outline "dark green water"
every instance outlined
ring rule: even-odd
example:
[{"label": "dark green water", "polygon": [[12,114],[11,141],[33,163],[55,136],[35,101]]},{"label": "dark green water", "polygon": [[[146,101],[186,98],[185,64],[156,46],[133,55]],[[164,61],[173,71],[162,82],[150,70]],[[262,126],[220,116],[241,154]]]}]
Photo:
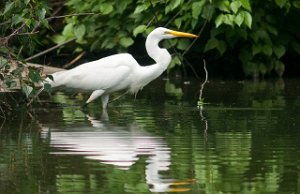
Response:
[{"label": "dark green water", "polygon": [[101,112],[100,100],[92,104],[84,114],[78,106],[87,96],[66,94],[59,92],[54,94],[49,103],[49,96],[42,97],[42,104],[33,109],[34,121],[18,110],[8,118],[1,120],[0,137],[0,193],[8,194],[15,193],[29,194],[36,193],[103,193],[107,194],[176,192],[210,194],[226,193],[257,194],[295,194],[300,192],[300,80],[280,80],[272,82],[262,82],[210,81],[206,86],[204,91],[205,103],[203,111],[196,108],[201,83],[177,84],[159,80],[144,88],[134,101],[134,96],[127,95],[110,104],[107,114]]}]

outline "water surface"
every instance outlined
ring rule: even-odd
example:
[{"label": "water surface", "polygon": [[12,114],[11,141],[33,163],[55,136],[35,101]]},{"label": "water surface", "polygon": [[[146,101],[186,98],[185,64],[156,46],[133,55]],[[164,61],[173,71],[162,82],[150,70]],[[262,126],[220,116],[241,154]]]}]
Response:
[{"label": "water surface", "polygon": [[[87,111],[82,111],[79,106],[87,97],[86,95],[57,92],[50,98],[46,95],[41,98],[41,104],[36,105],[32,112],[34,119],[30,119],[26,111],[16,110],[9,118],[3,119],[0,131],[0,193],[159,193],[163,192],[200,193],[212,194],[219,193],[243,193],[247,194],[272,193],[300,193],[300,133],[299,129],[300,107],[300,80],[252,81],[224,81],[212,80],[205,87],[204,96],[206,104],[202,110],[196,107],[201,82],[189,81],[189,82],[158,80],[147,87],[135,97],[127,95],[109,104],[108,112],[102,112],[100,100],[91,104]],[[112,99],[122,94],[114,94]]]}]

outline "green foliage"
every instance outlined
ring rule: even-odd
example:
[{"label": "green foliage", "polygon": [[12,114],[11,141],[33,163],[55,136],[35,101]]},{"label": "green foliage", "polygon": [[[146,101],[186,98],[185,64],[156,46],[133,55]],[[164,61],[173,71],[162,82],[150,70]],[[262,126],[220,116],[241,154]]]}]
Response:
[{"label": "green foliage", "polygon": [[21,62],[23,58],[31,54],[35,51],[37,44],[40,44],[38,40],[39,35],[43,36],[43,32],[37,35],[40,27],[49,28],[48,21],[45,15],[50,12],[46,1],[34,1],[30,0],[20,1],[14,0],[16,1],[8,1],[0,3],[0,43],[0,72],[2,81],[1,86],[11,89],[16,88],[20,88],[27,97],[31,96],[36,92],[35,85],[42,80],[39,69],[25,68],[24,64]]},{"label": "green foliage", "polygon": [[[61,33],[53,36],[53,40],[57,43],[61,43],[72,38],[77,38],[77,50],[87,49],[94,50],[113,49],[119,52],[124,50],[133,45],[138,35],[146,36],[157,24],[166,25],[170,28],[197,33],[206,21],[215,25],[205,29],[211,35],[207,39],[205,44],[196,48],[196,52],[209,52],[218,51],[219,57],[232,58],[232,61],[240,61],[243,66],[245,74],[254,76],[263,75],[274,70],[280,75],[283,68],[275,68],[282,58],[290,48],[296,52],[300,53],[300,45],[295,39],[296,29],[286,33],[285,27],[282,17],[288,17],[290,12],[300,8],[300,1],[276,0],[267,2],[243,0],[194,0],[190,1],[178,0],[155,1],[153,0],[146,1],[142,0],[135,1],[127,0],[118,1],[98,0],[92,0],[88,4],[82,1],[76,0],[68,0],[66,4],[70,12],[77,13],[94,12],[94,15],[78,16],[69,17],[65,19],[65,26]],[[171,40],[169,44],[163,44],[167,48],[171,46],[182,51],[186,49],[191,42],[187,39],[180,39],[176,40]],[[168,69],[176,67],[182,62],[175,57]],[[232,56],[233,52],[238,54]]]},{"label": "green foliage", "polygon": [[[76,0],[70,0],[66,3],[70,12],[79,13],[84,13],[91,12],[95,13],[94,15],[78,16],[69,17],[65,19],[65,26],[61,33],[53,36],[53,40],[57,43],[60,43],[72,38],[77,38],[77,49],[89,49],[92,51],[96,50],[111,49],[121,52],[134,44],[135,38],[139,35],[145,36],[152,31],[157,24],[165,24],[169,22],[172,16],[174,17],[168,27],[175,29],[179,29],[183,31],[191,31],[199,28],[211,14],[206,11],[211,6],[209,2],[205,0],[197,1],[192,1],[188,3],[182,0],[168,1],[148,1],[140,0],[136,1],[126,0],[119,1],[97,0],[92,0],[89,4]],[[163,45],[167,47],[173,46],[180,50],[185,50],[191,42],[187,39],[182,39],[178,40],[171,40],[170,44]],[[76,36],[75,29],[78,24],[85,27],[87,33],[80,37]],[[174,67],[182,62],[175,59],[172,63],[171,67]]]}]

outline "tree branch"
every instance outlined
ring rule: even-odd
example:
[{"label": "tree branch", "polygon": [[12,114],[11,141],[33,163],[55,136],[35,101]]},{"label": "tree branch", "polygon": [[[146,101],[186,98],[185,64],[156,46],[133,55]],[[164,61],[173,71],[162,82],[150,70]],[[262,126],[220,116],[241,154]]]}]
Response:
[{"label": "tree branch", "polygon": [[205,79],[203,83],[202,82],[199,96],[199,100],[202,101],[203,101],[203,98],[202,98],[204,87],[208,80],[208,72],[206,66],[206,62],[204,58],[203,62],[205,73]]},{"label": "tree branch", "polygon": [[62,18],[76,16],[92,15],[97,15],[101,13],[97,13],[89,12],[87,13],[79,13],[71,14],[60,16],[53,16],[46,18],[48,20]]},{"label": "tree branch", "polygon": [[30,57],[25,59],[24,61],[26,61],[26,62],[38,57],[43,55],[62,46],[67,44],[75,40],[75,38],[68,40],[60,44],[58,44],[54,46],[39,53]]}]

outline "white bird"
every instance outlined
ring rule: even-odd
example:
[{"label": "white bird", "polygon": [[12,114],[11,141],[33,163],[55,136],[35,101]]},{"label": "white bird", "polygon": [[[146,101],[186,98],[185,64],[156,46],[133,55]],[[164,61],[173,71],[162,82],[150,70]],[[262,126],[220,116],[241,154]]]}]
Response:
[{"label": "white bird", "polygon": [[155,61],[155,64],[147,66],[140,66],[133,56],[127,53],[117,54],[102,58],[98,60],[82,64],[72,69],[54,73],[52,76],[53,80],[48,78],[45,80],[50,84],[52,88],[63,86],[69,88],[92,91],[92,93],[86,103],[86,105],[97,98],[101,96],[103,109],[106,109],[110,93],[126,89],[131,93],[135,94],[150,82],[162,74],[167,68],[171,60],[171,56],[167,50],[159,47],[159,42],[164,39],[169,39],[177,37],[197,38],[198,36],[193,34],[176,31],[161,27],[160,27],[153,30],[148,36],[145,44],[148,55]]}]

